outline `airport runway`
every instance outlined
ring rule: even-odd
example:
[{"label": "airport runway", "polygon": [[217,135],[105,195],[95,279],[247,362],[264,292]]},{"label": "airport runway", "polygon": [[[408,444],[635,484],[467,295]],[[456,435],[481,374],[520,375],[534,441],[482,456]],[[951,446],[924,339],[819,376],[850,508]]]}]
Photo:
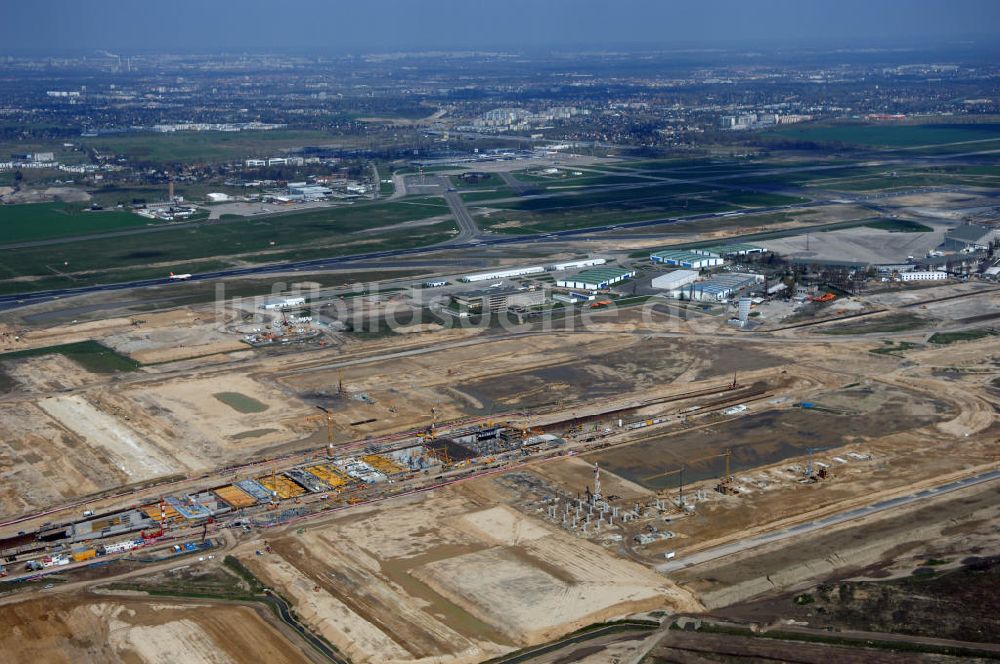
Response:
[{"label": "airport runway", "polygon": [[458,224],[460,230],[459,235],[452,239],[455,242],[465,242],[476,238],[480,236],[480,231],[472,216],[469,212],[461,196],[458,192],[446,189],[443,196],[453,216]]},{"label": "airport runway", "polygon": [[799,536],[835,525],[869,516],[885,510],[910,504],[953,491],[1000,478],[1000,470],[993,470],[900,497],[882,501],[786,528],[694,553],[689,556],[656,565],[656,570],[662,573],[680,570],[754,548],[793,537]]},{"label": "airport runway", "polygon": [[[514,235],[506,236],[487,236],[466,240],[460,235],[445,242],[425,247],[380,251],[336,257],[234,268],[194,274],[189,282],[214,281],[227,278],[285,273],[303,270],[318,271],[348,267],[355,263],[451,250],[459,250],[488,246],[498,246],[553,242],[610,231],[661,226],[734,216],[734,212],[714,212],[631,222],[624,222],[593,227],[555,231],[533,236]],[[160,278],[0,296],[0,311],[79,295],[120,291],[143,287],[168,285],[174,282],[166,275]],[[905,191],[804,202],[786,205],[751,208],[737,211],[738,216],[835,205],[859,203],[946,189],[937,187],[923,187]]]}]

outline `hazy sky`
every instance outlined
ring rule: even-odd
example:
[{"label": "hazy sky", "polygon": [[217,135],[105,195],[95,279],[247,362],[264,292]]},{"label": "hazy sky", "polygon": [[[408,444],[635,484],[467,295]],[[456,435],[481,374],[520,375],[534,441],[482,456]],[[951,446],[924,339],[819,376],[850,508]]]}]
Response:
[{"label": "hazy sky", "polygon": [[799,42],[948,41],[971,37],[995,41],[1000,23],[1000,0],[351,0],[35,0],[6,0],[0,15],[0,53],[14,49],[61,49],[104,48],[112,50],[253,50],[298,49],[363,52],[405,49],[596,47],[607,44],[668,47],[739,42]]}]

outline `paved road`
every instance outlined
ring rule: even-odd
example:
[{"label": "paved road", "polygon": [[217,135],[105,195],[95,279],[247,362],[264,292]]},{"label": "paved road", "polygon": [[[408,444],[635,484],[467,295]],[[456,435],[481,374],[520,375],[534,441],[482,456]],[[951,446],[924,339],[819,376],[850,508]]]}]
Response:
[{"label": "paved road", "polygon": [[913,503],[949,492],[1000,478],[1000,470],[994,470],[907,495],[882,501],[786,528],[698,552],[686,557],[663,563],[656,566],[657,571],[665,573],[684,569],[767,544],[802,535],[838,524],[862,518],[886,510]]}]

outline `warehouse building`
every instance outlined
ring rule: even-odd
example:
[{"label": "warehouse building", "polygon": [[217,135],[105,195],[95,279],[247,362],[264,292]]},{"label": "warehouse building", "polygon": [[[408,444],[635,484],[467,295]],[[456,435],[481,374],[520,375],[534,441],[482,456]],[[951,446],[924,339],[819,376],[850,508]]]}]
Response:
[{"label": "warehouse building", "polygon": [[585,259],[571,262],[559,263],[552,265],[550,269],[553,271],[563,271],[571,269],[590,267],[606,264],[606,259],[600,258],[595,258],[593,259]]},{"label": "warehouse building", "polygon": [[703,255],[714,256],[745,256],[754,253],[763,253],[768,250],[762,246],[744,243],[732,243],[730,244],[709,246],[691,249],[691,252]]},{"label": "warehouse building", "polygon": [[1000,239],[1000,230],[971,224],[953,228],[948,231],[940,248],[947,251],[972,251],[988,249],[991,242]]},{"label": "warehouse building", "polygon": [[694,270],[681,269],[672,271],[653,278],[651,284],[653,288],[670,291],[676,290],[680,288],[696,281],[700,274]]},{"label": "warehouse building", "polygon": [[528,267],[516,268],[505,270],[467,275],[460,278],[461,281],[468,282],[473,282],[507,278],[544,273],[546,269],[542,266],[530,266]]},{"label": "warehouse building", "polygon": [[722,302],[744,290],[764,281],[764,277],[760,275],[747,273],[731,273],[718,275],[699,283],[693,283],[672,292],[677,298],[699,301],[709,301]]},{"label": "warehouse building", "polygon": [[287,193],[289,198],[305,200],[321,200],[330,196],[334,192],[330,188],[320,185],[309,184],[305,182],[296,182],[287,184]]},{"label": "warehouse building", "polygon": [[470,313],[501,312],[516,308],[526,308],[542,305],[545,301],[544,291],[540,290],[503,289],[491,288],[458,294],[451,296],[461,312]]},{"label": "warehouse building", "polygon": [[600,290],[608,288],[613,285],[624,281],[635,276],[635,271],[622,268],[598,268],[583,271],[571,277],[555,282],[558,287],[589,290]]},{"label": "warehouse building", "polygon": [[715,255],[701,254],[686,250],[664,250],[650,254],[650,260],[657,263],[695,269],[699,269],[718,266],[724,264],[725,261],[719,256]]}]

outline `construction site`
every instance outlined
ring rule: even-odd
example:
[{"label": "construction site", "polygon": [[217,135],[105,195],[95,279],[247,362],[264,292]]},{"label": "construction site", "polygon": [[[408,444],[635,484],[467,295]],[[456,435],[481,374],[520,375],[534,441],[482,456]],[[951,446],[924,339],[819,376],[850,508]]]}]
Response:
[{"label": "construction site", "polygon": [[[620,619],[657,620],[743,602],[764,591],[770,566],[738,562],[794,545],[796,529],[817,529],[850,567],[872,564],[905,541],[905,531],[869,529],[867,549],[837,538],[903,500],[936,501],[938,487],[996,474],[998,337],[988,333],[943,346],[929,340],[1000,316],[996,288],[972,284],[875,293],[846,314],[747,334],[726,324],[724,315],[663,316],[654,307],[597,311],[587,327],[546,331],[528,322],[513,330],[429,326],[408,334],[362,336],[302,319],[304,312],[265,311],[241,302],[226,310],[186,307],[155,314],[7,330],[11,355],[1,357],[0,459],[4,480],[0,493],[1,614],[30,631],[40,592],[59,593],[65,606],[25,651],[13,629],[0,643],[25,657],[70,662],[89,647],[66,636],[82,628],[108,652],[148,661],[148,644],[160,644],[181,661],[225,661],[235,642],[230,621],[274,661],[477,662],[562,638],[589,625]],[[189,574],[247,586],[212,598],[145,599],[135,593],[178,587],[175,576]],[[276,322],[319,332],[301,343],[262,343]],[[817,559],[787,572],[787,588],[811,580],[810,569],[837,570]],[[266,603],[286,603],[296,618],[281,621]],[[100,342],[97,354],[81,357],[75,343]],[[216,654],[199,660],[185,653],[199,648]],[[96,624],[123,626],[107,638]],[[407,307],[408,296],[396,296],[390,306]]]}]

